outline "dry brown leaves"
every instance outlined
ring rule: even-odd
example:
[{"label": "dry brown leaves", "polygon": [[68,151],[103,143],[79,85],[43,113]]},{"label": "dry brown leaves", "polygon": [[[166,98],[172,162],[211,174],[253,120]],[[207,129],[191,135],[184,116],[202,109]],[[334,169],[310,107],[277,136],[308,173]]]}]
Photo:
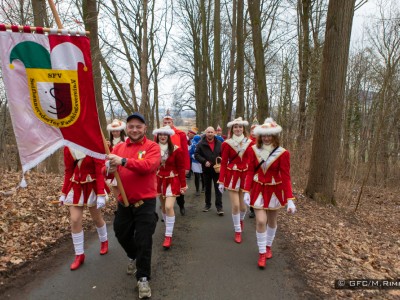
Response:
[{"label": "dry brown leaves", "polygon": [[[17,186],[21,178],[21,173],[2,171],[0,177],[0,277],[5,278],[14,271],[28,262],[33,260],[45,251],[56,244],[62,238],[70,234],[69,216],[68,207],[52,204],[52,201],[58,200],[62,185],[62,176],[32,172],[25,176],[28,183],[28,187],[22,189]],[[85,210],[84,224],[85,228],[94,228],[87,210]],[[104,213],[110,215],[114,208],[109,204]]]},{"label": "dry brown leaves", "polygon": [[[297,205],[298,211],[295,215],[285,216],[281,215],[278,236],[285,236],[299,269],[304,275],[310,287],[324,299],[341,299],[345,298],[362,299],[400,299],[400,290],[334,290],[334,279],[391,279],[400,278],[400,242],[399,219],[400,205],[399,192],[373,188],[367,188],[362,199],[361,208],[354,214],[355,200],[338,200],[338,207],[319,204],[299,194]],[[0,175],[0,277],[6,276],[41,254],[70,233],[67,207],[50,204],[58,198],[62,183],[62,176],[31,172],[27,179],[29,186],[25,189],[17,189],[16,184],[20,179],[20,173],[5,172]],[[94,228],[87,214],[84,219],[86,228]],[[110,216],[114,209],[113,205],[108,205],[104,215]],[[350,198],[355,198],[356,192]]]},{"label": "dry brown leaves", "polygon": [[370,187],[365,190],[361,205],[355,214],[354,212],[356,191],[348,204],[338,198],[338,207],[320,204],[299,194],[297,203],[298,213],[289,217],[281,217],[279,224],[291,246],[294,258],[300,269],[305,274],[308,284],[325,298],[338,299],[346,298],[359,299],[400,299],[400,290],[334,290],[334,279],[400,279],[400,238],[399,223],[400,201],[395,192]]}]

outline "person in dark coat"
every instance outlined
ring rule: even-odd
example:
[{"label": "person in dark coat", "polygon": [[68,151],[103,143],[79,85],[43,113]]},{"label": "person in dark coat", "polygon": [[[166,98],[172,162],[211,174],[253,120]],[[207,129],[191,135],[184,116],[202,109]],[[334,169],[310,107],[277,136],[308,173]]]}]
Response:
[{"label": "person in dark coat", "polygon": [[221,142],[215,136],[215,129],[212,127],[208,127],[205,132],[205,135],[198,144],[194,155],[196,160],[201,163],[204,177],[205,191],[205,206],[203,212],[209,211],[211,207],[211,184],[214,183],[215,199],[215,204],[217,211],[217,215],[223,216],[224,212],[223,213],[222,195],[218,188],[218,181],[219,173],[215,172],[214,166],[216,163],[217,157],[221,157]]}]

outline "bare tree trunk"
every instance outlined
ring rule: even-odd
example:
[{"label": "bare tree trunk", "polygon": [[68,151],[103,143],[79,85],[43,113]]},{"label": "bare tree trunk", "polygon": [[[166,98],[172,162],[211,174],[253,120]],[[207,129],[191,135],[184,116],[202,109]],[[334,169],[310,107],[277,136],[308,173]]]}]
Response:
[{"label": "bare tree trunk", "polygon": [[215,101],[213,104],[213,110],[212,114],[215,119],[212,123],[214,125],[219,125],[214,123],[220,120],[220,116],[219,112],[220,102],[223,102],[222,95],[221,70],[221,0],[215,0],[214,5],[214,76],[215,86],[214,86],[216,97]]},{"label": "bare tree trunk", "polygon": [[310,37],[309,39],[310,31],[309,27],[311,4],[311,0],[298,0],[298,16],[300,20],[299,29],[299,75],[300,79],[299,88],[299,122],[297,142],[298,146],[305,140],[305,128],[306,114],[307,90],[309,78],[310,54]]},{"label": "bare tree trunk", "polygon": [[208,64],[207,66],[208,48],[207,21],[207,17],[205,5],[205,0],[200,0],[201,27],[201,59],[200,94],[200,107],[197,108],[200,109],[199,117],[202,118],[198,122],[203,131],[207,127],[208,123],[207,111],[208,95],[208,89],[207,78],[208,80],[207,72]]},{"label": "bare tree trunk", "polygon": [[[149,132],[151,132],[155,126],[159,129],[159,103],[158,98],[159,94],[158,79],[158,66],[156,62],[155,55],[154,35],[151,35],[150,39],[151,49],[152,66],[153,70],[153,74],[154,94],[154,102],[155,114],[153,113],[151,114],[150,119],[150,125]],[[157,123],[155,125],[154,114],[156,117],[156,121]]]},{"label": "bare tree trunk", "polygon": [[48,17],[46,11],[46,1],[44,0],[32,0],[32,6],[34,21],[34,25],[37,26],[41,27],[45,27],[45,24],[48,24]]},{"label": "bare tree trunk", "polygon": [[234,88],[235,66],[236,42],[236,0],[233,0],[232,7],[232,33],[230,53],[229,77],[226,100],[226,109],[222,104],[221,109],[223,116],[222,120],[224,128],[226,128],[226,125],[230,119],[232,114],[233,103],[234,93]]},{"label": "bare tree trunk", "polygon": [[255,61],[255,74],[257,86],[256,95],[257,93],[258,115],[257,113],[258,120],[262,120],[269,115],[269,103],[267,91],[266,78],[264,55],[263,43],[262,39],[261,26],[260,0],[248,0],[249,12],[252,30],[252,34],[253,46]]},{"label": "bare tree trunk", "polygon": [[347,69],[351,30],[355,4],[355,0],[330,0],[328,10],[323,58],[322,71],[320,81],[319,100],[317,106],[316,124],[314,133],[310,166],[310,171],[306,190],[306,194],[314,199],[329,203],[335,203],[334,196],[334,187],[337,155],[339,151],[341,134],[342,116],[344,97],[345,82]]},{"label": "bare tree trunk", "polygon": [[237,93],[236,114],[235,112],[236,117],[244,117],[244,0],[238,0],[237,19],[237,59],[236,63],[237,73]]},{"label": "bare tree trunk", "polygon": [[[46,6],[46,5],[45,1],[41,0],[32,0],[32,7],[34,19],[34,26],[43,27],[47,19]],[[43,163],[43,164],[47,172],[57,174],[60,172],[59,165],[60,153],[61,152],[57,151],[56,152],[47,158]]]},{"label": "bare tree trunk", "polygon": [[101,128],[104,134],[106,133],[106,129],[107,123],[104,110],[102,94],[102,80],[100,64],[100,60],[101,56],[100,52],[98,34],[98,8],[96,0],[83,0],[82,3],[83,18],[86,30],[90,31],[90,41],[92,60],[92,65],[94,81],[95,94],[98,113]]},{"label": "bare tree trunk", "polygon": [[[103,67],[106,71],[106,74],[109,82],[112,84],[113,90],[122,106],[127,113],[130,114],[134,111],[138,111],[139,109],[135,88],[135,68],[132,56],[129,50],[129,45],[126,38],[125,34],[122,29],[124,20],[120,19],[119,8],[116,0],[111,0],[113,5],[116,23],[116,28],[123,46],[124,51],[129,67],[130,80],[129,84],[129,88],[131,92],[131,97],[127,96],[123,88],[118,80],[114,80],[115,76],[113,76],[113,80],[110,80],[112,76],[108,76],[112,73],[110,66],[105,67],[106,62],[102,58],[102,63]],[[132,105],[129,103],[132,102]]]},{"label": "bare tree trunk", "polygon": [[142,40],[142,45],[140,61],[141,92],[142,96],[141,102],[139,107],[139,111],[147,118],[149,118],[149,107],[148,90],[149,82],[147,70],[148,64],[148,33],[147,18],[148,2],[147,0],[143,0],[142,8],[143,10],[142,23],[143,27]]},{"label": "bare tree trunk", "polygon": [[217,85],[217,101],[216,106],[217,112],[216,116],[218,121],[220,122],[222,115],[222,111],[218,109],[224,104],[223,93],[223,88],[221,76],[221,41],[220,43],[221,37],[221,20],[220,13],[221,15],[220,6],[220,0],[215,0],[215,9],[214,13],[216,18],[214,24],[215,22],[214,37],[214,49],[215,61],[214,63],[215,67],[215,77]]},{"label": "bare tree trunk", "polygon": [[201,128],[200,120],[202,120],[203,116],[202,101],[201,80],[201,67],[202,63],[201,56],[201,45],[200,38],[198,34],[198,32],[193,32],[193,48],[194,54],[193,52],[194,58],[194,85],[195,93],[194,98],[195,96],[196,114],[196,126],[200,128]]},{"label": "bare tree trunk", "polygon": [[310,21],[312,36],[313,43],[312,50],[310,53],[310,60],[309,58],[310,65],[309,86],[309,93],[307,98],[306,121],[305,128],[306,140],[310,139],[313,132],[314,125],[315,121],[315,112],[317,103],[319,84],[320,75],[321,71],[322,53],[322,48],[323,42],[321,41],[320,34],[323,30],[322,26],[324,17],[327,10],[327,4],[325,0],[313,0],[312,5]]}]

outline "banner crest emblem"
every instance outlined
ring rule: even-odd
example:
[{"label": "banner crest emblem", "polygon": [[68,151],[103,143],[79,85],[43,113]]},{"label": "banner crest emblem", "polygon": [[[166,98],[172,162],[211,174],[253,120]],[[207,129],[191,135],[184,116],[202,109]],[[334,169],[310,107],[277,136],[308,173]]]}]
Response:
[{"label": "banner crest emblem", "polygon": [[[14,67],[12,64],[14,60],[19,60],[24,64],[28,83],[31,105],[36,116],[43,122],[51,126],[60,128],[72,126],[79,117],[81,109],[78,80],[78,63],[85,63],[83,54],[79,48],[69,42],[65,42],[58,45],[50,52],[44,47],[36,42],[29,41],[25,41],[15,45],[10,54],[10,69]],[[71,53],[70,57],[65,57],[65,53]],[[32,57],[31,53],[36,53],[38,56]],[[84,66],[84,72],[88,69]]]}]

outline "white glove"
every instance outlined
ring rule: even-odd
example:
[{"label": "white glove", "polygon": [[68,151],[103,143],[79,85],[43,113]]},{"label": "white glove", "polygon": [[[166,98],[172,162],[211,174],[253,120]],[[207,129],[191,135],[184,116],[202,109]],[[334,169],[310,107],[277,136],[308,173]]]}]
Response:
[{"label": "white glove", "polygon": [[106,201],[106,200],[105,196],[97,196],[97,209],[101,209],[101,208],[105,207]]},{"label": "white glove", "polygon": [[59,205],[63,205],[66,198],[66,196],[65,195],[61,195],[59,198]]},{"label": "white glove", "polygon": [[244,203],[248,206],[250,207],[250,194],[247,192],[245,192],[244,195]]},{"label": "white glove", "polygon": [[224,185],[220,183],[218,187],[218,188],[221,193],[221,195],[224,191]]},{"label": "white glove", "polygon": [[287,207],[287,212],[290,213],[294,214],[296,211],[296,207],[293,201],[294,200],[288,200]]}]

